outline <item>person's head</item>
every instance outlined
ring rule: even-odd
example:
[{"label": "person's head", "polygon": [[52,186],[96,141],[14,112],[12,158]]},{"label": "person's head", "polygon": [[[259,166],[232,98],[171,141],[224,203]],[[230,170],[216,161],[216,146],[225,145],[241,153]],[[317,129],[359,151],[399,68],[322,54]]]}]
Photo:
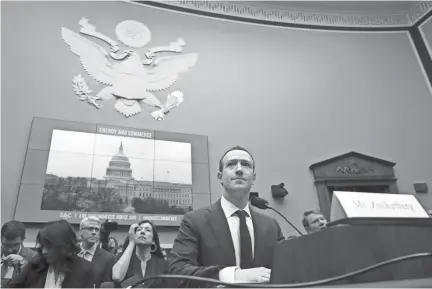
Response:
[{"label": "person's head", "polygon": [[[137,237],[137,241],[136,246],[146,246],[150,247],[151,253],[157,256],[163,258],[164,256],[160,244],[159,236],[155,227],[152,222],[147,220],[144,220],[138,223],[138,227],[136,228],[135,233]],[[129,238],[126,238],[123,247],[123,252],[125,251],[129,243]],[[137,249],[135,247],[134,251]]]},{"label": "person's head", "polygon": [[304,227],[308,233],[312,233],[323,229],[327,227],[327,221],[323,214],[318,210],[309,210],[304,213],[304,216],[302,222]]},{"label": "person's head", "polygon": [[115,255],[117,255],[117,254],[119,247],[118,241],[113,237],[109,237],[108,244],[108,251]]},{"label": "person's head", "polygon": [[36,239],[36,246],[39,253],[48,264],[56,264],[60,271],[66,272],[69,264],[79,251],[78,242],[77,237],[73,228],[67,221],[63,220],[48,222],[39,232]]},{"label": "person's head", "polygon": [[82,242],[86,244],[87,245],[92,246],[98,242],[100,238],[100,235],[101,223],[100,219],[94,216],[90,216],[81,220],[80,225],[80,234]]},{"label": "person's head", "polygon": [[108,246],[108,248],[117,248],[118,246],[118,241],[113,237],[109,237]]},{"label": "person's head", "polygon": [[255,179],[256,179],[255,168],[255,162],[250,152],[244,148],[239,146],[235,146],[224,153],[219,162],[219,170],[217,176],[224,188],[225,194],[232,198],[241,199],[248,195]]},{"label": "person's head", "polygon": [[6,256],[12,254],[18,254],[22,246],[23,242],[25,238],[25,233],[26,229],[24,224],[18,221],[9,221],[2,226],[1,231],[1,239],[2,249],[1,247],[2,253]]}]

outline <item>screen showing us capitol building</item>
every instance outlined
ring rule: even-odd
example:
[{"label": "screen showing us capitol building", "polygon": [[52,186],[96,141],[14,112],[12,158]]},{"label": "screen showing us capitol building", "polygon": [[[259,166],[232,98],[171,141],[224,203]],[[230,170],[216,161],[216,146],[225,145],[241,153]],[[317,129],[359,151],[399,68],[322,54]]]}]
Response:
[{"label": "screen showing us capitol building", "polygon": [[192,173],[191,144],[178,142],[149,139],[144,135],[136,135],[120,132],[88,133],[72,131],[53,130],[45,180],[44,190],[42,195],[41,210],[86,212],[99,213],[112,213],[181,215],[188,211],[192,210]]}]

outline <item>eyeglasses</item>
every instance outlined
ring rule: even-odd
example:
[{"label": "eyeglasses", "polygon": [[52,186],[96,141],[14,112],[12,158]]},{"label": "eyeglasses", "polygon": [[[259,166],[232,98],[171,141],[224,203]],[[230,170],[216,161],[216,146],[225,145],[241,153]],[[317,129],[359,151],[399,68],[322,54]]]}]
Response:
[{"label": "eyeglasses", "polygon": [[84,227],[83,229],[87,230],[88,231],[94,231],[99,232],[100,230],[100,228],[98,227]]}]

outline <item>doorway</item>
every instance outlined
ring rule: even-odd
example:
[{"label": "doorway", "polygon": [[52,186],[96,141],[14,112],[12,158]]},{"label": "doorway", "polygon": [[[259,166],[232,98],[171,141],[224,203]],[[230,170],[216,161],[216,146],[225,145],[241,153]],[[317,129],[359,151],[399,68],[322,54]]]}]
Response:
[{"label": "doorway", "polygon": [[379,193],[389,193],[398,194],[397,181],[393,168],[397,163],[352,151],[313,164],[309,167],[313,173],[320,209],[328,219],[330,217],[331,203],[334,191],[362,192]]}]

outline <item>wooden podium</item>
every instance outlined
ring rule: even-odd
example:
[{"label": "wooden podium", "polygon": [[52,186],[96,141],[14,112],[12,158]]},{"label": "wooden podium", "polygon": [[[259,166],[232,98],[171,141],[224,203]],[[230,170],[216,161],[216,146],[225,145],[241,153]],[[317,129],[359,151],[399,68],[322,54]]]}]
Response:
[{"label": "wooden podium", "polygon": [[[271,284],[289,284],[316,281],[339,276],[349,273],[395,258],[418,253],[432,253],[432,219],[398,219],[363,218],[359,219],[344,219],[330,224],[328,228],[318,232],[281,242],[275,248],[271,279]],[[392,287],[396,287],[399,281],[409,287],[409,280],[422,279],[432,287],[432,256],[423,258],[411,259],[388,265],[339,281],[326,284],[326,286],[348,284],[370,283],[374,282],[391,281]],[[379,287],[378,283],[374,285]]]}]

